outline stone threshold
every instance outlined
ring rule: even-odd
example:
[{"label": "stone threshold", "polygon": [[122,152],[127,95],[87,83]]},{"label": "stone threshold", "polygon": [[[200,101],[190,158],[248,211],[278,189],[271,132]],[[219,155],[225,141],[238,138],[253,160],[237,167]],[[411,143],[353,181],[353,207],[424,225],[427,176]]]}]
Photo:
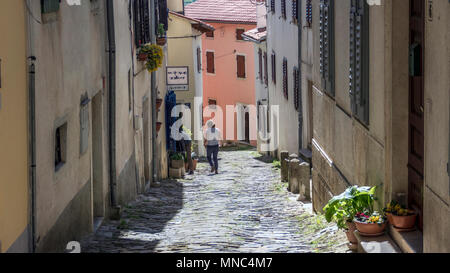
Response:
[{"label": "stone threshold", "polygon": [[388,230],[389,233],[392,238],[397,244],[404,253],[423,253],[423,237],[422,232],[418,230],[408,231],[400,231],[391,225],[389,225]]},{"label": "stone threshold", "polygon": [[384,235],[375,237],[371,237],[363,236],[357,231],[355,231],[355,235],[357,239],[358,243],[358,252],[361,253],[423,253],[423,238],[422,234],[419,230],[409,231],[400,231],[391,225],[388,224],[387,231]]}]

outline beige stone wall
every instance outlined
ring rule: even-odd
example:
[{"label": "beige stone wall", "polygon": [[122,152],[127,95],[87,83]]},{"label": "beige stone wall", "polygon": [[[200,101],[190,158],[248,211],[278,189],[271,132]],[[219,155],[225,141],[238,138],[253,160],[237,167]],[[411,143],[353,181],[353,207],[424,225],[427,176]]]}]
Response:
[{"label": "beige stone wall", "polygon": [[[314,129],[313,136],[313,189],[316,194],[314,208],[320,211],[332,195],[338,194],[351,184],[374,186],[377,185],[382,186],[385,182],[385,125],[386,121],[385,110],[388,106],[385,101],[386,87],[385,79],[386,57],[389,53],[386,49],[386,45],[390,40],[387,36],[385,21],[385,6],[375,6],[370,8],[370,68],[369,101],[370,106],[369,125],[364,125],[352,117],[349,93],[349,21],[350,5],[348,1],[336,1],[335,8],[335,51],[336,75],[335,98],[331,97],[322,90],[319,69],[319,50],[314,50],[313,61],[313,109],[314,113],[313,124]],[[313,9],[313,49],[319,49],[319,1],[315,1]],[[380,204],[384,199],[383,187],[379,190]]]},{"label": "beige stone wall", "polygon": [[449,137],[450,131],[449,127],[450,91],[450,5],[449,1],[433,1],[433,12],[432,19],[427,12],[425,35],[426,42],[425,47],[425,143],[425,179],[424,202],[424,252],[450,252],[450,182],[446,167],[449,160]]}]

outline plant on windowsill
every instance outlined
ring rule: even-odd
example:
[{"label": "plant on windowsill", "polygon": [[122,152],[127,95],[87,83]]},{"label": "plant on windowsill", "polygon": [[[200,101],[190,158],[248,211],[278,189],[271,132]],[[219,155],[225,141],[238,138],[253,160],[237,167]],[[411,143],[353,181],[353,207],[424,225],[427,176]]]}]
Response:
[{"label": "plant on windowsill", "polygon": [[137,55],[137,59],[142,62],[147,61],[149,54],[151,49],[149,44],[147,44],[140,47]]},{"label": "plant on windowsill", "polygon": [[384,209],[384,213],[385,213],[388,219],[390,224],[396,228],[405,230],[409,229],[413,229],[415,225],[417,217],[417,213],[402,206],[395,201],[391,201]]},{"label": "plant on windowsill", "polygon": [[154,72],[159,68],[161,67],[164,56],[163,55],[163,51],[161,47],[157,45],[153,44],[149,45],[146,45],[147,49],[146,50],[148,53],[147,59],[145,65],[149,73]]},{"label": "plant on windowsill", "polygon": [[370,212],[368,209],[363,212],[358,212],[355,216],[354,222],[355,222],[357,229],[361,235],[366,236],[378,236],[383,234],[386,227],[386,217],[382,214],[377,211]]},{"label": "plant on windowsill", "polygon": [[157,45],[162,46],[164,46],[165,45],[167,41],[166,32],[164,28],[164,24],[160,23],[158,27],[158,30]]},{"label": "plant on windowsill", "polygon": [[353,220],[358,212],[362,211],[372,206],[374,198],[374,195],[376,188],[352,186],[339,195],[333,197],[324,208],[325,217],[328,222],[335,222],[340,230],[344,230],[351,245],[358,243],[354,233],[356,226]]}]

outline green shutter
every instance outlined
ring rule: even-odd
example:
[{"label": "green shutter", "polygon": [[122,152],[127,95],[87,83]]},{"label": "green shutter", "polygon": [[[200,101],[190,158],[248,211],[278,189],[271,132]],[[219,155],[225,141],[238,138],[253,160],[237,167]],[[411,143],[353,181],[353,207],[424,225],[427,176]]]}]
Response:
[{"label": "green shutter", "polygon": [[56,12],[59,10],[60,4],[60,0],[41,0],[41,10],[43,14],[49,13]]},{"label": "green shutter", "polygon": [[334,1],[330,0],[320,0],[320,25],[319,29],[320,31],[320,68],[322,87],[326,92],[334,97],[335,93],[335,57],[334,50],[335,52],[334,43]]},{"label": "green shutter", "polygon": [[369,7],[365,0],[351,0],[350,27],[350,95],[353,115],[360,121],[367,125],[369,124]]}]

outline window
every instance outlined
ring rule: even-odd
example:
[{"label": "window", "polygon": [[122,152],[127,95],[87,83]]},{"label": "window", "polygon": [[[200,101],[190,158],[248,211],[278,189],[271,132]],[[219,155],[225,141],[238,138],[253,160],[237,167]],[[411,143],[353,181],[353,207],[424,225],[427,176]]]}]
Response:
[{"label": "window", "polygon": [[276,10],[275,6],[276,7],[275,1],[277,0],[270,0],[270,11],[273,13],[275,13]]},{"label": "window", "polygon": [[307,27],[311,27],[312,25],[312,0],[307,0],[306,3],[306,23]]},{"label": "window", "polygon": [[262,60],[262,51],[260,48],[258,51],[259,67],[258,77],[259,77],[261,83],[263,83],[263,77],[262,75],[263,71],[262,73],[263,68],[262,65],[263,67]]},{"label": "window", "polygon": [[60,0],[41,0],[41,10],[42,14],[52,13],[55,12],[59,11],[60,5]]},{"label": "window", "polygon": [[217,105],[217,103],[216,99],[208,99],[208,105]]},{"label": "window", "polygon": [[286,99],[288,99],[288,65],[287,60],[285,57],[283,60],[283,68],[282,66],[283,72],[283,94]]},{"label": "window", "polygon": [[208,52],[206,53],[207,61],[207,73],[215,74],[215,67],[214,52]]},{"label": "window", "polygon": [[351,0],[350,23],[350,94],[352,110],[353,114],[358,120],[367,125],[369,124],[369,43],[369,7],[365,0]]},{"label": "window", "polygon": [[320,0],[320,25],[319,29],[320,43],[320,70],[322,87],[325,92],[330,95],[334,97],[335,92],[334,88],[335,74],[334,76],[335,71],[334,48],[334,0]]},{"label": "window", "polygon": [[210,38],[214,38],[214,31],[210,31],[206,32],[206,37]]},{"label": "window", "polygon": [[268,83],[268,67],[267,52],[264,52],[264,78],[265,84],[267,87]]},{"label": "window", "polygon": [[80,107],[80,155],[82,155],[86,153],[88,149],[89,145],[89,103],[90,101],[86,94],[82,99]]},{"label": "window", "polygon": [[299,98],[300,92],[300,76],[299,69],[296,67],[295,66],[293,70],[294,92],[294,106],[297,111],[299,110],[300,100],[300,96]]},{"label": "window", "polygon": [[298,14],[298,1],[300,0],[292,0],[292,17],[294,22],[297,23],[299,21]]},{"label": "window", "polygon": [[283,19],[286,19],[286,0],[281,0],[281,12]]},{"label": "window", "polygon": [[150,17],[149,0],[134,0],[133,6],[134,26],[134,30],[135,42],[137,48],[143,45],[151,42],[150,23]]},{"label": "window", "polygon": [[[164,25],[164,30],[167,31],[168,29],[168,13],[169,11],[167,5],[167,0],[158,0],[159,22],[159,23]],[[157,35],[158,31],[158,24],[156,24],[155,27],[155,32]],[[148,2],[148,0],[144,0],[147,2]]]},{"label": "window", "polygon": [[236,29],[236,40],[240,41],[244,40],[242,34],[246,31],[243,29]]},{"label": "window", "polygon": [[245,58],[245,56],[241,55],[240,55],[238,55],[236,56],[237,60],[237,77],[240,78],[246,78]]},{"label": "window", "polygon": [[67,141],[67,123],[65,123],[65,124],[57,128],[55,132],[55,171],[57,171],[66,163]]},{"label": "window", "polygon": [[199,46],[197,49],[197,70],[200,74],[202,71],[202,61],[201,54],[202,56],[201,49]]},{"label": "window", "polygon": [[272,53],[271,58],[272,75],[272,81],[275,85],[276,83],[276,57],[275,53]]}]

